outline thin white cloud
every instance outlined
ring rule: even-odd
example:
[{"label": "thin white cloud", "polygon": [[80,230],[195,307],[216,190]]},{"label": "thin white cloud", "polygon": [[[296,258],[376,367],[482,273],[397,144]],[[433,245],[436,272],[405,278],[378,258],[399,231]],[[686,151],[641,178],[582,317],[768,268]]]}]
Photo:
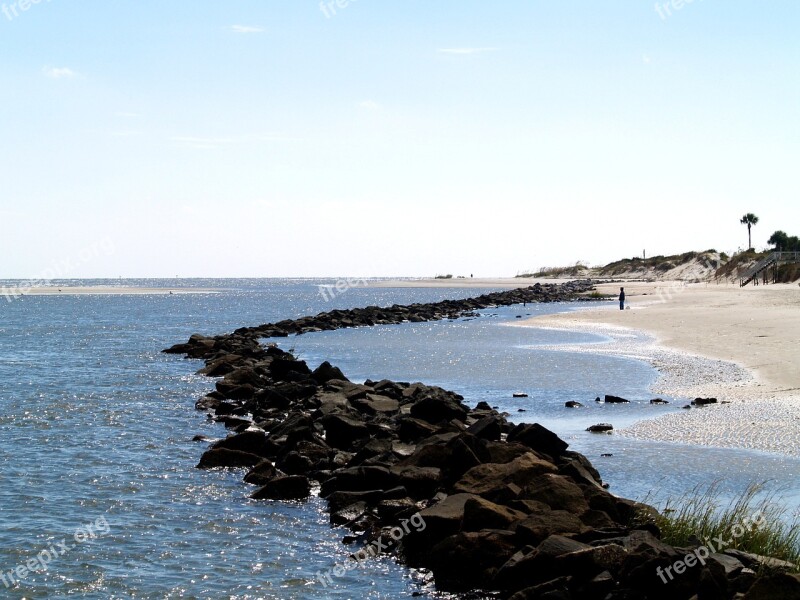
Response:
[{"label": "thin white cloud", "polygon": [[115,116],[123,118],[137,118],[141,116],[140,114],[131,112],[116,112]]},{"label": "thin white cloud", "polygon": [[77,73],[71,69],[66,67],[53,67],[45,66],[43,70],[44,75],[50,78],[56,79],[71,78],[75,77]]},{"label": "thin white cloud", "polygon": [[374,111],[380,109],[380,104],[372,100],[365,100],[358,103],[358,107],[367,110]]},{"label": "thin white cloud", "polygon": [[239,25],[230,25],[230,30],[236,33],[243,34],[247,34],[260,33],[265,32],[263,28],[255,26]]},{"label": "thin white cloud", "polygon": [[644,64],[650,64],[652,61],[651,57],[649,55],[645,54],[642,55],[642,60]]},{"label": "thin white cloud", "polygon": [[458,55],[468,55],[496,51],[498,48],[488,47],[464,47],[460,48],[441,48],[437,49],[437,52],[445,54]]}]

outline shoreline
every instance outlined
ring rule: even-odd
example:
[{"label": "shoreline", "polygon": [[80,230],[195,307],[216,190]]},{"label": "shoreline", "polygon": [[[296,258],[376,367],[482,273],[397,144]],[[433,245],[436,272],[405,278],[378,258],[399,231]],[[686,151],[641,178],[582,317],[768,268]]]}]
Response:
[{"label": "shoreline", "polygon": [[[652,392],[688,398],[714,397],[724,404],[671,413],[644,420],[618,431],[618,435],[639,439],[723,448],[760,451],[794,457],[800,456],[800,380],[800,369],[789,348],[800,319],[791,315],[786,320],[785,299],[795,300],[797,293],[786,286],[771,286],[761,297],[755,296],[760,290],[733,289],[729,286],[682,286],[664,290],[658,284],[626,284],[631,310],[619,311],[616,306],[592,307],[516,322],[509,325],[594,333],[609,338],[609,342],[555,347],[551,350],[570,352],[596,352],[645,361],[656,369],[660,375],[651,388]],[[763,301],[763,314],[749,312],[746,318],[740,313]],[[728,352],[715,351],[720,340],[700,343],[716,336],[723,339]],[[776,334],[777,340],[757,344],[753,340],[769,340],[763,329]],[[739,330],[737,335],[721,324],[728,320]],[[618,286],[604,284],[597,287],[607,294]],[[708,317],[709,308],[717,312],[724,305],[728,312]],[[777,320],[783,328],[777,333],[774,328]],[[777,354],[775,362],[768,359]]]},{"label": "shoreline", "polygon": [[[327,361],[314,368],[273,343],[260,343],[267,333],[320,331],[317,325],[334,316],[329,328],[346,328],[367,309],[355,309],[242,329],[212,338],[196,334],[162,352],[203,360],[204,367],[196,373],[216,379],[215,390],[197,400],[195,407],[231,431],[229,436],[212,442],[201,456],[197,469],[247,468],[244,482],[257,488],[246,493],[253,501],[302,501],[316,495],[326,500],[331,525],[349,528],[357,545],[347,564],[339,564],[305,577],[306,583],[338,588],[335,580],[374,555],[389,554],[408,567],[429,569],[438,592],[471,593],[479,590],[507,597],[530,597],[542,590],[559,592],[559,596],[588,600],[606,596],[611,589],[626,597],[642,596],[663,583],[668,597],[685,597],[714,583],[721,593],[741,595],[762,581],[756,573],[771,559],[743,553],[705,556],[719,575],[719,583],[708,572],[695,568],[673,582],[659,581],[658,567],[687,551],[659,540],[648,525],[658,518],[656,508],[612,494],[591,462],[553,432],[536,423],[513,423],[483,400],[471,409],[459,394],[434,386],[388,380],[353,382]],[[420,319],[439,320],[442,308],[456,310],[448,302],[414,306]],[[546,302],[558,296],[531,290],[490,294],[511,303],[526,291]],[[754,578],[735,577],[746,566],[754,572]],[[462,302],[485,305],[489,295]],[[396,307],[393,312],[407,313],[409,307]],[[645,514],[650,522],[643,526],[640,520]]]}]

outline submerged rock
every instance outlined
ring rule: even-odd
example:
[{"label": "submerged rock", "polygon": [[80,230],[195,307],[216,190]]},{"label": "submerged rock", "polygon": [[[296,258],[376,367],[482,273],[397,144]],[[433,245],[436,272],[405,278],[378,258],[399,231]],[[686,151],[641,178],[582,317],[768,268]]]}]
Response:
[{"label": "submerged rock", "polygon": [[613,425],[606,423],[596,424],[591,426],[586,429],[586,431],[596,433],[604,433],[609,432],[613,430]]},{"label": "submerged rock", "polygon": [[611,404],[620,403],[629,403],[630,401],[624,398],[612,395],[605,395],[604,400],[605,403],[613,403]]}]

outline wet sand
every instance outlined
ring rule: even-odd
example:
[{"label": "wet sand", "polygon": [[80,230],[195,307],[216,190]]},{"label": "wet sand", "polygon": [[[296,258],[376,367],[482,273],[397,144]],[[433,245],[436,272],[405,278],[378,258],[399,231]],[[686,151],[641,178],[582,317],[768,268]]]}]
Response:
[{"label": "wet sand", "polygon": [[[630,308],[620,312],[617,301],[568,313],[531,319],[515,325],[584,331],[606,335],[608,343],[558,348],[570,351],[608,353],[647,361],[659,370],[661,375],[652,392],[686,397],[715,397],[726,404],[668,414],[621,430],[620,434],[638,438],[722,447],[755,449],[800,457],[800,355],[797,351],[797,341],[800,334],[800,288],[796,285],[775,285],[741,288],[736,285],[665,283],[625,283]],[[597,286],[602,293],[619,293],[619,284]]]}]

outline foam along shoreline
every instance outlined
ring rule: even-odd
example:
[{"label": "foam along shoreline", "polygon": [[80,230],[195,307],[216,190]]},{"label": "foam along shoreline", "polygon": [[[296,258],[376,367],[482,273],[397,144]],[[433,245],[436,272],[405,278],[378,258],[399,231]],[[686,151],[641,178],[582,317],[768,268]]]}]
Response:
[{"label": "foam along shoreline", "polygon": [[[800,330],[800,293],[797,287],[777,285],[752,289],[726,285],[625,284],[631,310],[619,311],[616,304],[530,319],[513,325],[586,332],[606,336],[609,342],[583,345],[557,346],[553,350],[573,352],[597,352],[647,361],[661,373],[652,389],[653,393],[687,397],[715,397],[727,404],[666,414],[617,431],[621,435],[648,440],[763,451],[800,457],[800,359],[794,349]],[[619,285],[598,285],[599,292],[611,294],[618,293]]]},{"label": "foam along shoreline", "polygon": [[74,295],[158,295],[181,294],[195,294],[216,293],[221,290],[214,288],[187,288],[183,287],[163,288],[159,287],[109,286],[53,286],[28,288],[15,286],[0,288],[0,299],[6,298],[11,300],[25,296]]}]

